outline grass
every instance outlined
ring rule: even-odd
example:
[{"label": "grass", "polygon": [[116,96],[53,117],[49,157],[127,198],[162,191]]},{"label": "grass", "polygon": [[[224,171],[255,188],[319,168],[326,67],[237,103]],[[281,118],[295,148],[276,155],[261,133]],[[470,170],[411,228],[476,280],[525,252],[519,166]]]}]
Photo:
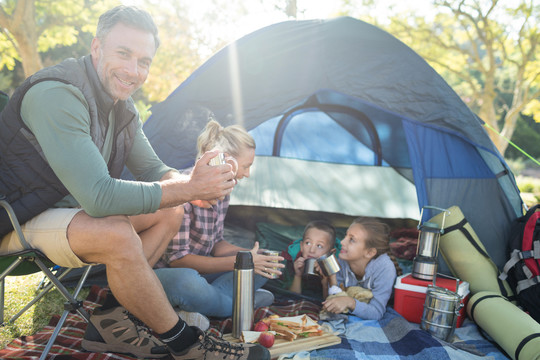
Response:
[{"label": "grass", "polygon": [[522,198],[528,207],[530,207],[540,202],[540,179],[536,178],[518,175],[516,178],[517,185],[520,190]]},{"label": "grass", "polygon": [[[531,160],[515,159],[507,159],[507,163],[515,176],[516,182],[521,193],[521,196],[525,204],[529,207],[538,203],[540,203],[540,178],[538,175],[540,170],[537,163],[533,163]],[[538,158],[536,162],[540,161]]]},{"label": "grass", "polygon": [[[0,327],[0,349],[2,349],[15,338],[27,335],[31,335],[37,332],[47,325],[53,315],[62,313],[64,300],[61,294],[56,290],[52,290],[24,313],[13,323]],[[7,321],[21,309],[33,298],[39,293],[38,286],[43,277],[41,271],[33,274],[24,276],[12,276],[6,278],[5,293],[4,319]],[[79,299],[85,299],[89,292],[89,288],[84,288],[79,295]]]}]

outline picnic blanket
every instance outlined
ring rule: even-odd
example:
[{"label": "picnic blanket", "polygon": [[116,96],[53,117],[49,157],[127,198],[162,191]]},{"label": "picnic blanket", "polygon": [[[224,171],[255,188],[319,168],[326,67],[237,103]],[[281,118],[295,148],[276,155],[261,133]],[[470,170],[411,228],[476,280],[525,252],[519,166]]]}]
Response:
[{"label": "picnic blanket", "polygon": [[[104,360],[108,359],[129,360],[136,358],[111,353],[103,354],[99,354],[84,352],[81,348],[82,339],[87,325],[85,321],[78,313],[73,314],[69,314],[49,354],[48,359],[66,360],[69,359],[87,359]],[[0,351],[0,359],[38,359],[50,338],[61,315],[54,315],[47,326],[35,334],[30,336],[23,336],[15,339]],[[102,304],[107,293],[107,289],[97,286],[93,286],[87,298],[83,303],[83,307],[90,313],[101,304]]]},{"label": "picnic blanket", "polygon": [[[81,360],[85,359],[94,360],[131,360],[136,358],[124,355],[112,353],[90,353],[81,349],[81,343],[86,327],[86,323],[80,315],[75,313],[68,316],[51,350],[48,359],[65,360],[70,359]],[[0,359],[16,359],[27,360],[39,358],[54,330],[61,315],[54,315],[48,325],[34,335],[20,337],[15,339],[0,351]],[[306,314],[315,320],[319,319],[317,315],[320,309],[320,305],[304,300],[297,301],[288,300],[278,302],[269,307],[263,307],[256,309],[254,316],[255,322],[267,316],[274,314],[281,316],[293,316]],[[95,285],[90,288],[89,294],[83,304],[84,308],[90,313],[103,303],[108,289]],[[212,319],[209,331],[218,336],[232,332],[232,318],[225,319]]]},{"label": "picnic blanket", "polygon": [[[324,323],[323,328],[342,337],[342,343],[331,347],[315,350],[309,353],[309,357],[299,353],[294,359],[338,359],[343,360],[356,359],[378,359],[382,360],[399,359],[435,359],[439,360],[452,359],[460,360],[491,359],[497,360],[509,358],[493,342],[489,341],[482,335],[474,322],[466,319],[461,327],[456,329],[454,339],[451,344],[430,335],[427,331],[422,330],[418,324],[410,323],[392,308],[388,307],[386,312],[381,320],[362,320],[354,316],[348,316],[348,323],[344,320],[335,320]],[[280,359],[294,358],[285,356]]]},{"label": "picnic blanket", "polygon": [[[485,339],[472,321],[466,319],[462,327],[456,330],[456,339],[450,344],[433,337],[415,324],[410,323],[389,306],[386,315],[380,320],[361,320],[353,316],[322,323],[325,330],[336,334],[343,338],[341,344],[317,350],[281,355],[279,359],[293,359],[297,360],[312,359],[337,359],[341,360],[356,359],[435,359],[439,360],[450,359],[466,360],[487,359],[509,359],[498,349],[497,345]],[[97,354],[82,351],[80,346],[86,327],[85,321],[77,314],[70,314],[61,330],[48,358],[57,360],[68,359],[82,359],[103,360],[110,359],[129,360],[134,358],[118,354],[108,353]],[[38,359],[52,333],[60,316],[55,315],[46,327],[34,335],[17,338],[0,351],[0,359]],[[272,306],[256,309],[254,319],[257,321],[269,315],[292,316],[305,314],[317,321],[320,305],[306,300],[282,300],[278,299]],[[107,289],[94,285],[83,305],[90,313],[103,302]],[[232,319],[212,319],[210,331],[217,336],[231,331]]]}]

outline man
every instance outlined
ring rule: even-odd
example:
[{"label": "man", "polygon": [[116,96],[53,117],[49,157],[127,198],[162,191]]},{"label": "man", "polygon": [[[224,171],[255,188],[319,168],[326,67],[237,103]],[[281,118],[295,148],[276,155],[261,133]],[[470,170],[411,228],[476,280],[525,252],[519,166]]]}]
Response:
[{"label": "man", "polygon": [[[259,346],[228,343],[187,325],[172,309],[152,268],[179,227],[185,202],[198,199],[210,201],[224,197],[232,191],[234,174],[230,165],[208,166],[210,159],[216,156],[217,152],[208,152],[198,161],[190,177],[183,177],[160,161],[144,135],[131,96],[146,80],[152,60],[159,45],[157,29],[150,15],[134,7],[119,6],[103,14],[100,18],[90,54],[77,60],[69,59],[55,66],[41,70],[25,81],[16,91],[0,116],[0,192],[6,195],[22,223],[26,239],[32,246],[41,250],[59,266],[78,267],[93,263],[106,264],[108,282],[113,295],[108,297],[103,307],[93,313],[82,346],[89,351],[128,353],[141,358],[165,357],[170,352],[174,359],[217,359],[230,355],[237,359],[269,359],[269,351]],[[1,249],[21,248],[20,243],[10,227],[6,213],[0,214]],[[138,181],[126,181],[118,179],[125,164]],[[159,338],[154,337],[144,324],[148,325]]]}]

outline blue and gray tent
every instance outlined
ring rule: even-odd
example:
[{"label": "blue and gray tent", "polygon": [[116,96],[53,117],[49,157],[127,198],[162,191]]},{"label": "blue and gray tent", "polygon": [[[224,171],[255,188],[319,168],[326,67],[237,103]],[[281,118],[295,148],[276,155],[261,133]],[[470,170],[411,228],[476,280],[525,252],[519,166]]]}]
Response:
[{"label": "blue and gray tent", "polygon": [[159,156],[169,165],[181,169],[192,165],[196,155],[196,139],[211,115],[225,126],[238,122],[251,132],[257,143],[256,156],[251,178],[238,184],[231,197],[231,207],[248,207],[256,209],[281,209],[394,219],[412,219],[418,222],[422,206],[444,207],[459,206],[497,265],[501,267],[507,259],[506,246],[510,222],[522,213],[522,202],[512,173],[482,126],[482,122],[439,75],[415,52],[391,35],[374,26],[349,17],[328,20],[289,21],[262,28],[228,45],[203,64],[164,101],[153,107],[151,116],[144,126],[144,130]]}]

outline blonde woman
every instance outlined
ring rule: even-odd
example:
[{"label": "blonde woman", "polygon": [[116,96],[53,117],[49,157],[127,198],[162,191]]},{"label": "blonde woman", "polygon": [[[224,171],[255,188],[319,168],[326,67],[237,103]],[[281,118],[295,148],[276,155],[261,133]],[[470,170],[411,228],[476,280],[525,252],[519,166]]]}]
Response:
[{"label": "blonde woman", "polygon": [[[186,316],[185,312],[193,312],[216,317],[227,317],[232,314],[233,268],[237,251],[248,250],[252,252],[255,269],[255,307],[268,306],[273,302],[273,294],[261,288],[270,276],[267,272],[274,272],[279,276],[281,271],[271,269],[276,266],[271,260],[283,260],[283,257],[260,255],[257,241],[252,249],[245,249],[232,244],[223,238],[225,218],[229,204],[229,194],[226,197],[214,204],[204,201],[193,201],[184,205],[184,215],[181,227],[156,265],[155,271],[163,286],[171,304],[184,312],[179,314]],[[226,154],[227,159],[234,158],[233,165],[236,171],[235,181],[249,177],[250,169],[255,157],[255,141],[244,128],[238,125],[223,127],[215,120],[210,120],[197,140],[198,158],[207,151],[217,149]]]}]

